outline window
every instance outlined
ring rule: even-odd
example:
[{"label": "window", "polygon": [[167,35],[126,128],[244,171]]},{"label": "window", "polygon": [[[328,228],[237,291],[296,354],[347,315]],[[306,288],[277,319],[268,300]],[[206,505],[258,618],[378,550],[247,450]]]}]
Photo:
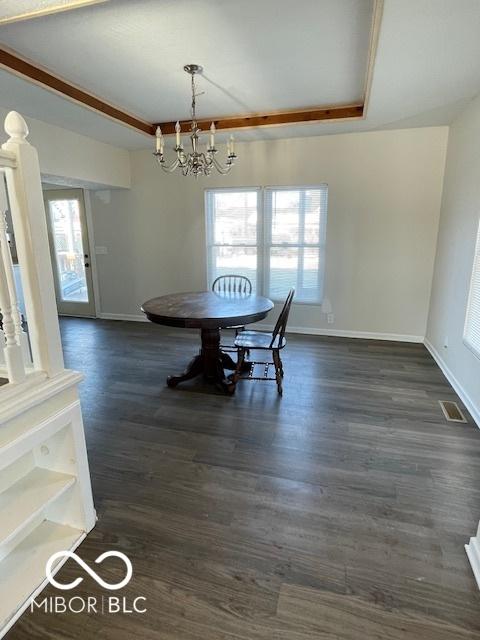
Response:
[{"label": "window", "polygon": [[206,195],[208,257],[207,258],[209,286],[216,277],[232,273],[246,276],[251,280],[254,291],[262,290],[257,281],[259,271],[258,266],[258,249],[259,205],[260,193],[259,189],[237,190],[207,190]]},{"label": "window", "polygon": [[321,304],[323,296],[327,202],[327,185],[313,187],[290,187],[255,189],[223,189],[206,191],[208,278],[210,285],[217,276],[232,273],[244,275],[251,280],[254,291],[278,301],[284,300],[292,285],[296,291],[296,302]]},{"label": "window", "polygon": [[323,286],[327,193],[327,186],[297,189],[287,188],[265,188],[265,293],[274,300],[284,299],[291,287],[295,288],[297,302],[321,303],[323,296]]},{"label": "window", "polygon": [[480,224],[479,222],[474,258],[472,274],[470,285],[470,289],[467,307],[464,335],[464,343],[480,358]]}]

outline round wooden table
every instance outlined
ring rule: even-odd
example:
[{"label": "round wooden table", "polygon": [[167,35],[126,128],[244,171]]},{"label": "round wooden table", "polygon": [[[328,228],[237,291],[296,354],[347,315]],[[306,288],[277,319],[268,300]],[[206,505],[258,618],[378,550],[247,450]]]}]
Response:
[{"label": "round wooden table", "polygon": [[273,307],[272,301],[265,297],[253,295],[246,296],[219,294],[209,291],[173,294],[154,298],[144,303],[141,308],[149,320],[155,323],[174,327],[197,328],[201,330],[201,349],[199,355],[194,357],[183,374],[168,377],[167,382],[168,386],[173,387],[182,382],[203,374],[207,380],[220,385],[225,392],[230,394],[234,392],[236,386],[225,376],[224,368],[235,369],[235,363],[229,355],[220,350],[220,329],[240,325],[244,325],[264,319]]}]

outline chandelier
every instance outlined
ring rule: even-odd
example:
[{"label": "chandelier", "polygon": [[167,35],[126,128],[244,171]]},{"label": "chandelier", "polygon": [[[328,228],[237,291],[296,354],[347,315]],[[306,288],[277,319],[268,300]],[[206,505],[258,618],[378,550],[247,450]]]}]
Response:
[{"label": "chandelier", "polygon": [[215,125],[212,121],[210,128],[209,144],[205,152],[199,150],[199,135],[201,130],[198,126],[196,118],[196,97],[204,93],[196,93],[195,75],[202,73],[203,68],[195,64],[184,65],[184,70],[191,75],[191,91],[192,91],[190,136],[192,151],[185,152],[181,139],[181,127],[178,120],[175,125],[176,143],[174,149],[177,158],[168,166],[164,157],[164,138],[160,126],[156,127],[156,149],[153,154],[164,171],[172,174],[178,167],[184,176],[192,175],[196,178],[201,175],[208,176],[214,167],[221,174],[227,174],[231,169],[237,157],[234,150],[234,139],[232,134],[227,144],[227,158],[225,164],[221,164],[216,157],[218,151],[215,147]]}]

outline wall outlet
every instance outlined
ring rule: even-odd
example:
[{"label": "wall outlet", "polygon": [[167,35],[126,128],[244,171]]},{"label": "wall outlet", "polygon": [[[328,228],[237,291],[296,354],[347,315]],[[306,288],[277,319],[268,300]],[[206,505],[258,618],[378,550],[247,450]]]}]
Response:
[{"label": "wall outlet", "polygon": [[335,320],[335,317],[333,313],[328,313],[327,316],[327,320],[328,324],[333,324]]},{"label": "wall outlet", "polygon": [[105,255],[109,252],[108,251],[107,247],[103,246],[95,246],[95,254],[98,255]]}]

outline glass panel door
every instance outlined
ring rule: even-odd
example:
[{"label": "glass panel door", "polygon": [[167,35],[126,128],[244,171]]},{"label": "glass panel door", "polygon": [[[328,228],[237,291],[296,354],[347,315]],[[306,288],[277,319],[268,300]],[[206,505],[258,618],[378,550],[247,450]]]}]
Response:
[{"label": "glass panel door", "polygon": [[81,316],[95,316],[93,293],[91,267],[83,194],[81,188],[72,190],[50,190],[45,192],[45,200],[52,260],[56,288],[57,304],[59,314]]}]

